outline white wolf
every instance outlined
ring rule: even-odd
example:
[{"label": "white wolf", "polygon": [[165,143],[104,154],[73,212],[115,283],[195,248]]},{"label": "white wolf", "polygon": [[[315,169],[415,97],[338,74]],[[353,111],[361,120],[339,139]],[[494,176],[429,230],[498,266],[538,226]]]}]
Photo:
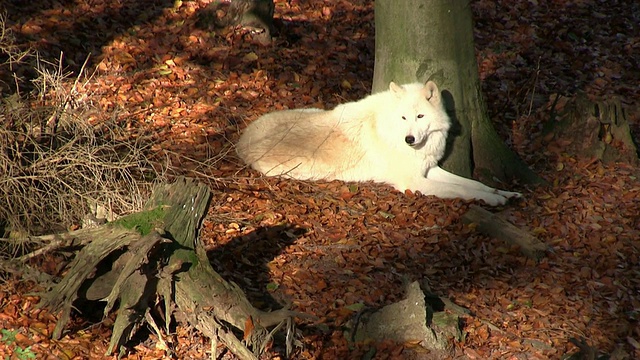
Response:
[{"label": "white wolf", "polygon": [[430,81],[425,84],[416,83],[399,86],[392,82],[389,90],[369,96],[359,101],[340,105],[329,111],[317,109],[305,109],[278,111],[264,115],[249,125],[241,136],[237,146],[237,152],[241,159],[257,170],[267,175],[280,175],[303,180],[375,181],[389,184],[402,192],[407,189],[443,198],[455,198],[484,200],[489,205],[504,204],[511,197],[521,197],[519,193],[494,189],[483,184],[445,171],[437,165],[444,153],[450,122],[442,104],[441,95],[435,83]]}]

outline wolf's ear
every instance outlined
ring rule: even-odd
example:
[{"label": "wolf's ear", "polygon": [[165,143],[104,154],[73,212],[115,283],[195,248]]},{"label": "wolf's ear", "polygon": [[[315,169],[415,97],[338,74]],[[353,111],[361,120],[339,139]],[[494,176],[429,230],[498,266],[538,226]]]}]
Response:
[{"label": "wolf's ear", "polygon": [[389,87],[390,91],[396,94],[398,94],[404,91],[404,89],[399,85],[398,85],[392,81],[391,83],[390,81]]},{"label": "wolf's ear", "polygon": [[436,105],[440,104],[441,102],[441,95],[439,90],[436,84],[432,81],[428,81],[425,85],[423,89],[425,93],[426,98],[431,104]]}]

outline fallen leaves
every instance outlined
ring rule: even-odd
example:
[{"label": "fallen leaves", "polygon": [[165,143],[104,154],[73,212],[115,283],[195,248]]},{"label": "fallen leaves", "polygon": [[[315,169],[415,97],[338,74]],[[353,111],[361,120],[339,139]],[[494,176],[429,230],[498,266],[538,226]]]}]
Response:
[{"label": "fallen leaves", "polygon": [[[484,237],[459,221],[468,204],[458,200],[439,200],[411,193],[401,194],[383,185],[313,182],[258,178],[256,173],[245,170],[230,154],[217,162],[205,162],[225,152],[244,124],[269,111],[305,107],[326,108],[367,95],[373,71],[373,3],[362,1],[309,2],[276,0],[277,39],[271,48],[251,44],[249,33],[233,30],[220,34],[194,28],[195,16],[207,1],[192,1],[165,8],[156,2],[76,2],[65,7],[49,1],[31,2],[8,13],[24,44],[37,46],[44,58],[56,59],[64,49],[66,64],[77,71],[90,51],[97,73],[77,89],[106,114],[118,109],[117,118],[131,129],[132,136],[147,136],[159,158],[170,157],[175,168],[205,172],[222,180],[212,185],[218,193],[203,227],[202,238],[219,273],[240,285],[255,303],[267,308],[277,302],[322,318],[306,328],[295,358],[354,358],[373,353],[390,358],[403,358],[411,344],[361,344],[350,349],[339,327],[365,307],[382,306],[402,298],[402,283],[408,277],[427,280],[435,292],[448,296],[476,314],[465,319],[466,340],[455,349],[457,355],[480,359],[517,357],[558,358],[575,348],[567,339],[581,333],[591,345],[610,352],[621,345],[630,356],[640,357],[638,319],[640,312],[640,190],[638,169],[619,164],[607,165],[567,156],[562,149],[569,144],[540,138],[540,125],[549,118],[545,108],[558,94],[570,95],[581,89],[593,96],[617,94],[631,101],[640,95],[640,74],[627,70],[637,67],[640,39],[629,31],[634,11],[626,2],[598,3],[575,1],[473,1],[479,69],[490,113],[502,135],[552,186],[525,192],[525,199],[504,209],[510,220],[554,248],[554,253],[537,264],[525,261],[517,249]],[[48,341],[56,317],[34,307],[38,299],[25,295],[30,290],[10,282],[0,286],[0,327],[15,340],[0,339],[0,354],[7,357],[18,349],[67,357],[100,358],[105,351],[110,326],[74,327],[60,343]],[[179,326],[172,343],[179,358],[206,358],[207,341]],[[135,346],[139,358],[161,358],[166,352],[143,342]],[[205,168],[170,156],[172,151],[206,163]],[[52,259],[47,269],[58,269]]]}]

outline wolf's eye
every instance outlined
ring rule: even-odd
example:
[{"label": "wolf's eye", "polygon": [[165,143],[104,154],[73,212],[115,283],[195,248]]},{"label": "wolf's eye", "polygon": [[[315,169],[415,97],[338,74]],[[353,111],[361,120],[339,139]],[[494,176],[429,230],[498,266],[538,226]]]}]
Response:
[{"label": "wolf's eye", "polygon": [[417,118],[419,118],[419,119],[424,117],[424,115],[423,114],[419,114],[418,116],[417,114]]},{"label": "wolf's eye", "polygon": [[401,117],[403,118],[401,119],[406,120],[406,117],[404,116]]}]

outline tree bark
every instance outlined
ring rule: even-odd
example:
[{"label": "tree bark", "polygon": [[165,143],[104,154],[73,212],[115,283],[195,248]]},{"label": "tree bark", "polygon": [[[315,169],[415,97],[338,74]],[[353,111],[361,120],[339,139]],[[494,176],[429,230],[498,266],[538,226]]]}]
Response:
[{"label": "tree bark", "polygon": [[386,90],[390,81],[401,83],[435,81],[442,92],[446,110],[451,118],[453,125],[449,135],[448,147],[441,165],[448,170],[469,178],[477,169],[487,169],[491,176],[483,180],[495,185],[494,177],[504,181],[517,178],[526,183],[535,183],[541,181],[499,138],[487,116],[481,92],[474,46],[472,13],[468,0],[442,0],[438,1],[406,0],[401,2],[389,0],[377,0],[375,6],[376,42],[373,92]]},{"label": "tree bark", "polygon": [[[449,141],[446,159],[443,164],[447,169],[465,177],[471,177],[472,172],[470,132],[471,116],[476,115],[472,110],[478,106],[475,85],[468,77],[472,75],[469,71],[460,73],[459,69],[475,69],[476,63],[473,45],[471,20],[463,18],[469,14],[463,8],[468,6],[467,1],[433,1],[411,0],[400,1],[386,0],[378,0],[375,4],[375,59],[373,83],[373,93],[386,90],[390,82],[404,83],[434,81],[442,91],[446,109],[453,123],[449,136]],[[455,156],[449,155],[454,147],[457,151]]]}]

